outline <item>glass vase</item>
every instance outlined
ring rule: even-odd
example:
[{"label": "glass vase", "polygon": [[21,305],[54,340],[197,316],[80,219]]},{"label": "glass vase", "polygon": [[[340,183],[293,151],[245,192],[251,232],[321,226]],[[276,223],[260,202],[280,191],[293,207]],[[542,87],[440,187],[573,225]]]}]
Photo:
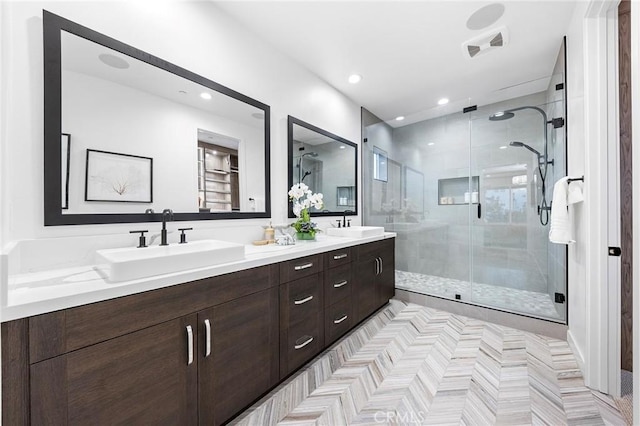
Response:
[{"label": "glass vase", "polygon": [[313,240],[315,239],[315,235],[307,232],[296,232],[296,239],[299,240]]}]

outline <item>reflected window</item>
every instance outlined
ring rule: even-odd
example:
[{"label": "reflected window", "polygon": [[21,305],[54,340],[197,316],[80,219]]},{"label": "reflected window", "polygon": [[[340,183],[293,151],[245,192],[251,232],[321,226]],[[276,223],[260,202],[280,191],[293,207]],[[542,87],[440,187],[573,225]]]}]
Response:
[{"label": "reflected window", "polygon": [[373,178],[380,181],[387,182],[388,178],[387,165],[388,161],[386,152],[374,146],[373,151]]},{"label": "reflected window", "polygon": [[526,223],[526,213],[527,191],[525,186],[520,188],[499,188],[487,189],[485,192],[485,199],[486,211],[485,218],[488,223],[511,224]]}]

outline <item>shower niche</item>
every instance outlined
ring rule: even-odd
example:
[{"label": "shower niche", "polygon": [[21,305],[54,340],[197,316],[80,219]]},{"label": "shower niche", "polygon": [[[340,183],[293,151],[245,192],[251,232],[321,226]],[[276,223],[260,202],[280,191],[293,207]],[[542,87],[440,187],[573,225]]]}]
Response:
[{"label": "shower niche", "polygon": [[468,177],[463,177],[440,179],[438,181],[438,205],[456,205],[477,204],[479,201],[479,176],[472,176],[471,179]]}]

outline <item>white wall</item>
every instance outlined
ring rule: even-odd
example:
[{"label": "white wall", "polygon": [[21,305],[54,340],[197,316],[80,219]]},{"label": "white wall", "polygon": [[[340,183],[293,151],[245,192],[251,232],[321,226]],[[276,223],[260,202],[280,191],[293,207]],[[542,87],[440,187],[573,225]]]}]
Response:
[{"label": "white wall", "polygon": [[[67,236],[128,233],[132,225],[43,227],[43,112],[42,9],[48,10],[192,71],[267,104],[271,106],[271,165],[272,215],[274,222],[286,222],[287,196],[287,114],[292,115],[352,141],[360,141],[360,109],[352,101],[318,78],[263,42],[259,37],[241,28],[212,4],[199,2],[0,2],[5,25],[1,27],[2,51],[2,100],[8,104],[1,121],[3,154],[0,163],[3,175],[0,238],[3,245],[13,240]],[[263,229],[257,225],[267,221],[246,220],[242,221],[200,221],[192,225],[199,229],[215,229],[219,238],[248,239],[259,237]]]}]

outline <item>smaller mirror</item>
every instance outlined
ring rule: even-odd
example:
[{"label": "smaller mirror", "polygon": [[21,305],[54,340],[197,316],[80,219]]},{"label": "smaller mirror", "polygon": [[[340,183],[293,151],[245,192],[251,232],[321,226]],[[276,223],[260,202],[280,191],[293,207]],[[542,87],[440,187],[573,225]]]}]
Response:
[{"label": "smaller mirror", "polygon": [[[330,216],[343,215],[346,210],[346,215],[357,215],[357,145],[345,139],[289,115],[288,120],[288,165],[289,175],[288,184],[290,189],[293,184],[303,182],[315,193],[322,193],[324,197],[324,209],[320,211],[312,210],[311,216]],[[289,217],[295,217],[290,202],[289,204]]]}]

